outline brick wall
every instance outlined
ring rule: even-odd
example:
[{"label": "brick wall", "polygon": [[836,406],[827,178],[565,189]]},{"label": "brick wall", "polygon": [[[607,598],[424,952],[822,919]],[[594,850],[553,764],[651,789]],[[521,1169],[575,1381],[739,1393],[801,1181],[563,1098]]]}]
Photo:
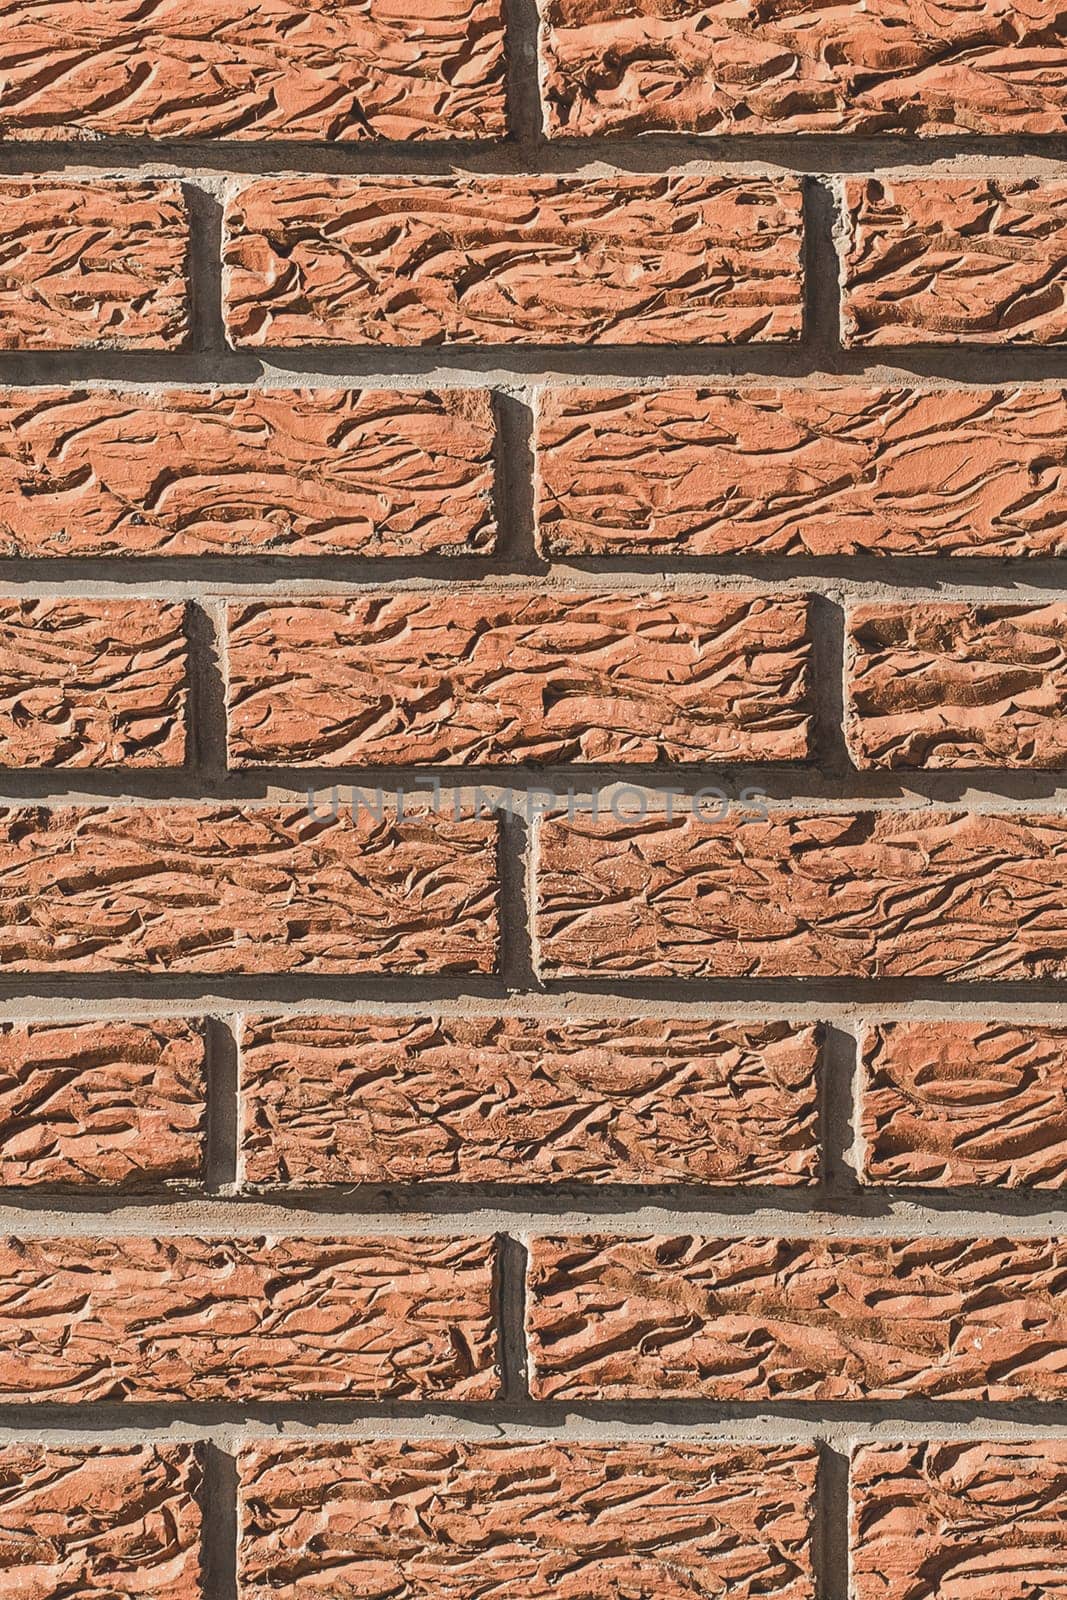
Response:
[{"label": "brick wall", "polygon": [[874,0],[853,4],[559,0],[390,5],[390,0],[0,1],[0,1591],[21,1600],[686,1600],[1039,1600],[1067,1595],[1067,1007],[1067,11],[1044,0]]}]

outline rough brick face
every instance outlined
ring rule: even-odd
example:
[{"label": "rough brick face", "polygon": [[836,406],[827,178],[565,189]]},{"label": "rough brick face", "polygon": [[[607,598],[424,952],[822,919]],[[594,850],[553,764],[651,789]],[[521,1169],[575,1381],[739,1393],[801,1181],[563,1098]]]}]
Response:
[{"label": "rough brick face", "polygon": [[0,765],[8,767],[178,767],[184,761],[187,658],[183,605],[148,601],[34,600],[0,598]]},{"label": "rough brick face", "polygon": [[760,1184],[796,1184],[814,1180],[817,1161],[816,1045],[813,1030],[780,1024],[750,1025],[659,1019],[547,1022],[535,1018],[294,1016],[248,1020],[242,1048],[243,1168],[248,1183],[269,1186],[433,1181]]},{"label": "rough brick face", "polygon": [[929,605],[890,604],[858,607],[850,617],[850,745],[853,758],[860,767],[927,769],[989,767],[1057,769],[1067,764],[1067,606],[1038,606],[945,604]]},{"label": "rough brick face", "polygon": [[703,344],[794,339],[801,325],[801,192],[797,181],[671,175],[666,177],[401,179],[275,179],[246,186],[227,209],[226,314],[231,339],[237,346],[508,344],[533,345]]},{"label": "rough brick face", "polygon": [[864,1143],[863,1173],[873,1183],[1061,1188],[1067,1185],[1067,1028],[954,1022],[902,1021],[872,1026],[864,1038],[861,1131]]},{"label": "rough brick face", "polygon": [[133,1445],[79,1448],[10,1443],[0,1447],[0,1583],[11,1600],[168,1600],[201,1600],[201,1545],[200,1468],[194,1447],[163,1442],[150,1448]]},{"label": "rough brick face", "polygon": [[1062,1352],[1067,1326],[1062,1294],[1067,1246],[1039,1239],[696,1239],[692,1237],[617,1239],[591,1237],[536,1240],[531,1255],[529,1325],[534,1395],[541,1400],[695,1398],[726,1400],[899,1400],[910,1396],[959,1401],[1062,1400],[1067,1394]]},{"label": "rough brick face", "polygon": [[344,1238],[208,1240],[182,1237],[15,1239],[0,1242],[0,1397],[10,1402],[283,1400],[305,1398],[486,1400],[497,1392],[492,1306],[493,1240],[361,1238],[347,1233]]},{"label": "rough brick face", "polygon": [[1067,132],[1067,57],[1062,14],[1042,0],[963,0],[963,4],[927,5],[915,0],[817,1],[802,8],[781,0],[756,5],[727,0],[658,0],[614,6],[603,0],[544,0],[543,54],[549,131],[570,136],[673,131],[756,134],[820,133],[1043,134]]},{"label": "rough brick face", "polygon": [[762,384],[724,389],[669,387],[634,391],[579,387],[550,389],[540,399],[537,418],[539,544],[546,555],[813,556],[974,556],[1049,557],[1067,554],[1067,403],[1062,389],[925,390],[849,387],[770,387]]},{"label": "rough brick face", "polygon": [[495,966],[496,914],[495,826],[492,822],[415,811],[405,820],[376,821],[366,810],[332,812],[328,801],[313,818],[306,806],[27,807],[0,812],[0,947],[8,971],[160,972],[216,974],[290,972],[489,973]]},{"label": "rough brick face", "polygon": [[503,23],[497,0],[444,0],[407,8],[381,0],[355,6],[323,0],[278,0],[268,6],[250,6],[242,0],[202,0],[193,8],[179,0],[155,0],[147,7],[130,0],[56,0],[44,7],[29,0],[5,0],[0,6],[0,75],[0,134],[7,138],[76,138],[123,137],[336,140],[487,137],[504,134]]},{"label": "rough brick face", "polygon": [[809,748],[807,607],[803,601],[742,595],[707,598],[682,594],[485,592],[475,595],[420,591],[371,593],[354,600],[235,604],[229,610],[230,749],[235,765],[311,765],[597,761],[804,760]]},{"label": "rough brick face", "polygon": [[382,1440],[250,1447],[241,1457],[240,1600],[269,1600],[281,1592],[319,1600],[400,1593],[414,1600],[470,1600],[471,1595],[522,1594],[532,1600],[583,1600],[595,1596],[653,1595],[662,1600],[728,1593],[740,1600],[813,1600],[811,1533],[816,1457],[810,1448],[637,1443],[535,1443]]},{"label": "rough brick face", "polygon": [[970,343],[986,345],[1052,345],[1067,339],[1067,302],[1061,288],[1067,265],[1067,184],[1037,181],[904,179],[846,180],[844,189],[848,236],[845,247],[843,341],[853,347]]},{"label": "rough brick face", "polygon": [[1037,1600],[1061,1600],[1067,1593],[1067,1443],[1060,1438],[987,1442],[978,1439],[969,1441],[863,1445],[855,1450],[852,1465],[851,1570],[855,1600]]},{"label": "rough brick face", "polygon": [[573,976],[685,977],[1025,979],[1067,974],[1067,918],[1062,889],[1067,858],[1067,820],[1057,815],[976,814],[930,810],[807,814],[771,812],[768,821],[741,821],[737,806],[726,820],[716,821],[717,805],[700,821],[680,805],[673,819],[653,813],[643,820],[548,817],[540,826],[537,928],[541,972],[549,978]]},{"label": "rough brick face", "polygon": [[188,222],[186,205],[179,184],[104,180],[94,182],[0,179],[0,350],[175,349],[184,342],[188,331],[186,268]]},{"label": "rough brick face", "polygon": [[1067,1388],[1067,0],[394,0],[0,0],[0,878],[0,1531],[1,1600],[1067,1600],[1064,1450]]},{"label": "rough brick face", "polygon": [[407,392],[334,390],[171,390],[157,396],[123,391],[43,389],[0,390],[0,555],[38,557],[128,555],[194,557],[207,555],[408,556],[482,552],[493,546],[493,422],[489,395],[482,391]]},{"label": "rough brick face", "polygon": [[175,1018],[149,1022],[100,1019],[90,1022],[0,1022],[0,1186],[150,1187],[171,1179],[193,1180],[201,1174],[206,1120],[205,1044],[202,1026]]}]

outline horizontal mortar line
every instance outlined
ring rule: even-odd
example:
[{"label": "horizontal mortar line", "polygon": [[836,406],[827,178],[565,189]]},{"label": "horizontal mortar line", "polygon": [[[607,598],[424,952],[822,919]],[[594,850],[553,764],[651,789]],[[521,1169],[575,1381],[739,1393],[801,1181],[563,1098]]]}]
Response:
[{"label": "horizontal mortar line", "polygon": [[68,386],[121,379],[131,388],[150,383],[166,388],[192,384],[266,387],[259,379],[268,367],[272,387],[328,386],[329,379],[350,379],[353,386],[381,388],[420,378],[435,386],[496,384],[502,387],[585,377],[609,387],[639,379],[644,389],[656,380],[673,383],[761,378],[786,384],[796,379],[816,379],[828,387],[847,377],[879,386],[905,386],[914,379],[941,379],[986,388],[1054,380],[1058,385],[1067,382],[1067,347],[1036,349],[971,346],[870,347],[829,355],[822,339],[772,346],[551,346],[451,345],[404,349],[376,346],[229,349],[163,352],[78,351],[50,352],[0,352],[0,383],[11,388]]},{"label": "horizontal mortar line", "polygon": [[[261,1011],[293,1003],[376,1001],[410,1008],[442,1000],[480,1002],[522,998],[500,978],[445,978],[418,974],[372,975],[298,975],[270,973],[255,975],[181,974],[133,975],[129,974],[37,973],[0,975],[0,1002],[22,999],[91,1002],[103,999],[150,1003],[167,1000],[197,1006],[209,992],[215,1005],[254,1005]],[[548,980],[545,998],[594,1004],[598,1001],[692,1002],[711,1006],[727,1000],[738,1007],[761,1002],[784,1008],[803,1001],[808,1007],[859,1005],[876,1012],[879,1006],[929,1002],[969,1005],[973,1010],[987,1003],[1013,1003],[1019,1006],[1067,1007],[1067,980],[976,980],[963,983],[940,980],[890,979],[838,979],[682,978],[644,979],[622,976],[595,978],[561,974]]]},{"label": "horizontal mortar line", "polygon": [[[556,986],[550,992],[514,991],[487,999],[476,995],[427,998],[403,992],[389,999],[345,998],[308,998],[285,1002],[272,997],[236,1003],[207,989],[184,1001],[152,992],[136,1000],[112,994],[81,1000],[75,995],[46,1000],[20,998],[0,1001],[0,1022],[79,1022],[89,1015],[103,1019],[141,1020],[218,1018],[224,1025],[239,1025],[243,1016],[297,1020],[321,1014],[325,1006],[332,1017],[418,1018],[427,1016],[477,1019],[515,1017],[555,1023],[589,1021],[617,1022],[622,1029],[634,1021],[633,998],[624,993],[581,993]],[[985,1001],[953,993],[949,999],[933,1002],[903,1000],[874,1006],[845,1002],[822,1003],[807,998],[807,985],[798,985],[788,1004],[721,997],[715,1000],[648,999],[642,1003],[640,1017],[713,1025],[781,1022],[807,1026],[826,1023],[855,1028],[882,1021],[905,1020],[1067,1027],[1067,995],[1057,1004],[1038,1004],[1027,998],[1008,1003]]]},{"label": "horizontal mortar line", "polygon": [[933,1186],[787,1186],[681,1183],[637,1185],[572,1181],[549,1185],[523,1181],[520,1175],[509,1183],[382,1183],[343,1187],[246,1188],[242,1191],[210,1194],[193,1182],[150,1192],[89,1193],[45,1187],[0,1190],[5,1226],[24,1216],[28,1226],[67,1229],[75,1219],[115,1219],[129,1229],[160,1224],[216,1230],[231,1227],[329,1227],[332,1222],[389,1220],[390,1228],[404,1228],[406,1218],[427,1226],[476,1223],[481,1231],[539,1230],[577,1221],[608,1227],[680,1226],[684,1219],[705,1229],[719,1221],[744,1235],[785,1227],[793,1234],[811,1224],[838,1237],[854,1224],[876,1237],[914,1230],[1001,1228],[1006,1221],[1033,1223],[1038,1232],[1067,1226],[1067,1202],[1061,1189],[996,1191],[992,1186],[936,1190]]},{"label": "horizontal mortar line", "polygon": [[984,604],[1029,604],[1067,597],[1067,557],[1046,560],[1027,557],[982,558],[964,554],[943,557],[849,556],[826,558],[767,554],[717,558],[668,554],[539,557],[471,554],[441,557],[403,557],[248,555],[152,556],[116,553],[108,556],[0,557],[0,586],[17,593],[31,588],[35,594],[86,597],[119,593],[125,598],[185,599],[193,603],[228,599],[236,602],[358,598],[369,589],[392,588],[417,594],[472,591],[550,593],[568,589],[593,592],[664,587],[688,598],[748,591],[761,594],[825,593],[845,604],[969,600]]},{"label": "horizontal mortar line", "polygon": [[914,978],[823,978],[802,976],[771,979],[755,977],[725,978],[684,977],[642,978],[624,974],[597,976],[559,972],[543,978],[546,993],[582,995],[591,1002],[593,996],[625,995],[634,1000],[703,1000],[711,1004],[719,997],[788,1005],[791,996],[821,1006],[835,1003],[860,1005],[871,1008],[898,1002],[968,1002],[974,1005],[997,1001],[1067,1006],[1067,975],[1062,979],[1016,980],[989,979],[957,980]]},{"label": "horizontal mortar line", "polygon": [[134,1430],[174,1439],[179,1428],[195,1439],[203,1429],[268,1429],[280,1444],[302,1428],[352,1430],[351,1436],[372,1438],[388,1428],[387,1436],[416,1438],[419,1426],[428,1428],[431,1436],[507,1437],[510,1430],[549,1431],[558,1438],[610,1438],[613,1429],[643,1430],[634,1437],[653,1437],[659,1428],[674,1436],[702,1429],[741,1429],[738,1436],[754,1443],[763,1429],[770,1439],[819,1438],[827,1427],[855,1429],[858,1437],[891,1438],[894,1426],[909,1430],[903,1437],[937,1437],[941,1427],[949,1438],[964,1430],[972,1438],[985,1426],[996,1430],[990,1437],[1030,1437],[1044,1430],[1059,1438],[1067,1428],[1067,1402],[1026,1400],[999,1402],[900,1399],[847,1402],[796,1401],[785,1397],[776,1401],[720,1402],[705,1400],[521,1402],[488,1401],[477,1404],[434,1402],[361,1402],[342,1399],[275,1402],[177,1402],[91,1401],[78,1404],[34,1400],[0,1404],[0,1429],[16,1439],[55,1430],[91,1436]]},{"label": "horizontal mortar line", "polygon": [[[698,815],[710,833],[768,820],[755,808],[764,795],[772,821],[802,809],[813,814],[848,815],[859,808],[890,815],[932,809],[996,815],[1062,815],[1067,804],[1067,772],[1039,773],[981,771],[889,777],[869,772],[826,778],[812,768],[706,763],[665,768],[640,766],[515,768],[500,767],[262,768],[204,776],[174,772],[142,773],[133,768],[119,772],[0,770],[0,808],[32,806],[42,809],[117,804],[148,810],[158,806],[297,806],[323,821],[356,813],[390,823],[432,808],[461,816],[479,810],[487,819],[528,797],[531,818],[546,812],[587,824],[597,816],[602,822],[640,821],[643,806],[648,817],[684,820]],[[720,796],[733,805],[722,818]]]},{"label": "horizontal mortar line", "polygon": [[865,1214],[826,1207],[797,1210],[698,1209],[677,1194],[668,1201],[610,1209],[571,1201],[569,1207],[530,1209],[502,1194],[494,1203],[468,1201],[466,1210],[432,1209],[429,1201],[418,1210],[359,1210],[286,1203],[261,1196],[208,1197],[139,1206],[128,1203],[106,1211],[67,1208],[49,1211],[4,1205],[2,1223],[5,1236],[18,1240],[149,1239],[191,1236],[221,1240],[266,1236],[271,1239],[514,1237],[607,1235],[627,1238],[666,1234],[728,1240],[774,1239],[960,1241],[981,1238],[1040,1241],[1062,1238],[1067,1224],[1067,1208],[1049,1202],[1045,1210],[1032,1213],[990,1211],[940,1210],[909,1201],[902,1211]]},{"label": "horizontal mortar line", "polygon": [[[294,352],[272,352],[288,365],[271,365],[270,352],[237,351],[225,344],[210,351],[189,348],[170,352],[107,351],[0,351],[0,379],[12,390],[75,386],[108,393],[159,398],[174,390],[208,393],[219,388],[269,394],[282,390],[324,389],[356,392],[399,386],[415,395],[448,387],[491,389],[527,400],[544,391],[618,388],[643,393],[708,384],[717,390],[741,393],[775,387],[814,393],[822,389],[915,388],[924,393],[1012,390],[1020,381],[989,376],[990,352],[971,347],[917,347],[902,354],[934,369],[927,373],[892,364],[901,354],[882,346],[872,355],[829,350],[813,339],[783,348],[792,368],[798,351],[808,358],[804,372],[760,372],[783,352],[777,347],[687,347],[643,347],[622,350],[628,371],[610,367],[618,347],[587,348],[543,347],[540,353],[550,365],[530,367],[529,354],[504,345],[399,350],[394,347],[350,347],[347,354],[329,350],[315,352],[320,360],[329,359],[338,371],[301,365]],[[653,368],[675,358],[691,365],[721,358],[731,361],[729,372],[666,370],[657,375]],[[377,354],[395,369],[360,372],[342,367],[354,355],[363,366]],[[996,353],[998,362],[1007,354],[1023,359],[1058,359],[1056,351],[1001,350]],[[982,369],[969,377],[938,369],[958,364],[962,352],[967,366],[979,362]],[[1047,376],[1032,379],[1035,386],[1055,394],[1063,388],[1063,377]],[[586,363],[591,370],[561,370],[556,359]],[[528,370],[508,366],[509,354],[525,362]],[[820,363],[831,358],[849,369],[833,370]],[[441,368],[440,358],[454,356],[459,364]],[[395,365],[414,362],[419,370],[403,370]],[[464,351],[482,363],[481,370],[473,366]],[[8,367],[15,376],[2,379]]]},{"label": "horizontal mortar line", "polygon": [[594,163],[621,171],[652,174],[677,165],[713,163],[716,173],[745,175],[754,167],[771,167],[804,174],[857,173],[916,168],[922,176],[932,167],[972,157],[1017,174],[1019,162],[1031,163],[1038,172],[1067,160],[1067,134],[1027,135],[993,132],[983,134],[797,133],[784,130],[779,134],[652,132],[638,136],[547,137],[541,136],[394,141],[383,138],[333,142],[266,137],[249,140],[109,136],[64,140],[7,137],[0,141],[0,170],[9,175],[48,174],[64,168],[84,168],[90,176],[126,168],[141,176],[232,175],[246,181],[319,175],[448,177],[469,173],[546,176],[580,172]]}]

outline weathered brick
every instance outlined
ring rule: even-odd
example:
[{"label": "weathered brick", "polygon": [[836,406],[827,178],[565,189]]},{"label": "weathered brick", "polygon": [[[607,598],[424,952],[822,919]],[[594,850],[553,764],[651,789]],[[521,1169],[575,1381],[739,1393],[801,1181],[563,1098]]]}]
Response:
[{"label": "weathered brick", "polygon": [[1049,345],[1067,340],[1067,300],[1062,287],[1067,269],[1067,184],[1054,182],[924,178],[848,180],[844,184],[847,227],[844,261],[843,339],[849,346],[885,346],[963,343]]},{"label": "weathered brick", "polygon": [[678,174],[600,178],[505,177],[357,179],[327,177],[267,180],[245,186],[227,212],[226,311],[230,337],[238,346],[505,344],[559,345],[694,344],[796,339],[801,330],[801,191],[793,178],[729,178]]},{"label": "weathered brick", "polygon": [[40,599],[0,598],[0,765],[8,767],[178,767],[184,762],[187,660],[184,605],[142,600]]},{"label": "weathered brick", "polygon": [[744,820],[736,804],[724,821],[717,800],[699,818],[677,801],[674,818],[655,813],[626,820],[550,817],[541,824],[538,927],[541,972],[547,977],[627,975],[645,978],[676,977],[1029,979],[1067,976],[1067,907],[1062,893],[1067,860],[1067,818],[1056,815],[951,812],[934,809],[809,814],[771,810],[768,820]]},{"label": "weathered brick", "polygon": [[109,1401],[241,1401],[321,1398],[485,1400],[497,1392],[492,1304],[494,1245],[491,1239],[390,1238],[206,1239],[167,1237],[5,1239],[0,1244],[0,1394],[7,1403]]},{"label": "weathered brick", "polygon": [[550,389],[541,398],[537,419],[539,544],[547,555],[824,556],[853,555],[1052,557],[1067,554],[1067,398],[1063,389],[915,390],[865,387],[745,387],[732,390],[670,387],[656,390]]},{"label": "weathered brick", "polygon": [[0,555],[30,557],[132,555],[185,557],[253,554],[403,556],[487,552],[495,542],[493,507],[493,422],[489,395],[483,391],[406,392],[335,390],[172,390],[153,395],[122,390],[0,389]]},{"label": "weathered brick", "polygon": [[412,809],[403,819],[377,820],[367,809],[332,808],[328,797],[313,817],[307,805],[177,805],[0,809],[0,957],[9,972],[89,971],[205,973],[334,972],[476,973],[493,971],[497,946],[495,823]]},{"label": "weathered brick", "polygon": [[911,1444],[868,1444],[855,1449],[852,1463],[851,1576],[855,1600],[1061,1600],[1067,1593],[1067,1443],[1061,1438],[987,1442],[973,1440]]},{"label": "weathered brick", "polygon": [[945,603],[915,605],[895,603],[856,607],[849,620],[849,742],[853,758],[860,767],[929,769],[983,767],[1050,769],[1067,765],[1067,605],[984,605]]},{"label": "weathered brick", "polygon": [[533,1394],[538,1400],[696,1398],[735,1401],[802,1399],[828,1401],[897,1400],[910,1396],[957,1401],[1061,1400],[1067,1397],[1067,1371],[1062,1358],[1067,1326],[1062,1288],[1067,1270],[1067,1245],[1050,1239],[735,1238],[542,1238],[532,1244],[529,1313]]},{"label": "weathered brick", "polygon": [[242,1048],[243,1163],[248,1182],[268,1186],[436,1181],[795,1184],[814,1181],[818,1164],[815,1030],[781,1023],[748,1024],[655,1018],[556,1021],[510,1016],[297,1016],[249,1018]]},{"label": "weathered brick", "polygon": [[137,1021],[98,1019],[91,1022],[0,1022],[0,1186],[145,1187],[170,1179],[193,1179],[201,1173],[206,1121],[203,1028],[182,1019]]},{"label": "weathered brick", "polygon": [[1050,134],[1067,132],[1067,55],[1062,14],[1044,0],[964,0],[963,4],[929,6],[916,0],[879,0],[845,5],[819,0],[801,7],[778,0],[755,5],[728,0],[645,0],[620,7],[605,0],[546,0],[542,55],[550,132],[571,136],[668,131],[758,134],[789,133]]},{"label": "weathered brick", "polygon": [[471,1600],[472,1595],[521,1594],[529,1600],[590,1600],[594,1596],[651,1596],[667,1600],[727,1594],[740,1600],[810,1600],[814,1593],[811,1531],[817,1454],[808,1447],[631,1442],[581,1443],[386,1439],[250,1446],[241,1453],[240,1600],[271,1600],[282,1594],[321,1600],[403,1594],[407,1600]]},{"label": "weathered brick", "polygon": [[238,0],[202,0],[193,8],[179,0],[156,0],[146,8],[128,0],[54,0],[43,8],[32,0],[2,0],[0,12],[0,133],[4,138],[55,139],[118,137],[245,140],[271,137],[323,141],[489,137],[504,134],[503,23],[498,0],[441,0],[406,8],[384,0],[349,6],[332,0],[273,0],[269,6],[249,6]]},{"label": "weathered brick", "polygon": [[8,1600],[200,1600],[201,1594],[201,1475],[195,1447],[178,1444],[45,1447],[22,1443],[0,1446],[0,1580]]},{"label": "weathered brick", "polygon": [[862,1117],[863,1175],[873,1183],[1060,1188],[1067,1184],[1067,1028],[1030,1024],[1022,1028],[1001,1023],[906,1021],[871,1026],[864,1039]]},{"label": "weathered brick", "polygon": [[181,187],[175,183],[124,180],[70,181],[4,178],[0,188],[0,350],[131,349],[173,349],[184,343],[188,330],[187,282],[188,214]]},{"label": "weathered brick", "polygon": [[235,765],[311,765],[601,761],[664,762],[805,760],[810,748],[809,648],[806,601],[747,595],[415,590],[306,601],[235,603],[229,608],[230,752]]}]

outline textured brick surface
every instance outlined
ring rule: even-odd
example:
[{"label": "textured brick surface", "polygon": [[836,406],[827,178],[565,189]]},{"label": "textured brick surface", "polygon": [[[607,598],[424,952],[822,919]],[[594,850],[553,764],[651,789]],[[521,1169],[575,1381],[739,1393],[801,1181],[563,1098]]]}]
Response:
[{"label": "textured brick surface", "polygon": [[816,1458],[812,1449],[624,1442],[583,1444],[382,1440],[250,1447],[241,1459],[242,1503],[239,1600],[269,1600],[280,1593],[313,1599],[401,1594],[413,1600],[469,1600],[473,1596],[520,1593],[532,1600],[590,1600],[594,1596],[656,1595],[656,1600],[691,1600],[698,1595],[733,1595],[739,1600],[810,1600],[814,1593],[811,1534]]},{"label": "textured brick surface", "polygon": [[860,767],[938,769],[990,766],[1010,768],[1060,768],[1067,764],[1067,607],[1060,605],[1029,606],[945,604],[930,605],[887,604],[858,607],[850,617],[850,745],[853,758]]},{"label": "textured brick surface", "polygon": [[492,498],[493,423],[489,395],[480,391],[408,392],[333,390],[170,390],[158,395],[114,390],[0,389],[0,555],[38,557],[129,555],[189,557],[206,555],[405,556],[487,551],[495,538]]},{"label": "textured brick surface", "polygon": [[980,1437],[964,1442],[863,1445],[854,1452],[852,1467],[851,1569],[856,1600],[1037,1600],[1061,1600],[1067,1593],[1067,1443],[1061,1439],[984,1442]]},{"label": "textured brick surface", "polygon": [[243,1164],[247,1181],[270,1186],[459,1180],[464,1182],[799,1183],[814,1179],[817,1161],[816,1045],[813,1030],[777,1023],[757,1025],[654,1019],[547,1022],[532,1018],[423,1016],[397,1017],[294,1016],[248,1020],[242,1050]]},{"label": "textured brick surface", "polygon": [[313,820],[306,806],[30,807],[0,811],[0,948],[7,971],[232,973],[309,972],[488,972],[495,966],[495,824],[414,810],[405,821],[377,821],[363,808],[355,821],[344,806],[332,816],[328,800]]},{"label": "textured brick surface", "polygon": [[201,1026],[175,1018],[150,1022],[98,1019],[88,1022],[0,1022],[0,1186],[64,1185],[73,1187],[152,1186],[169,1179],[194,1179],[201,1173],[206,1119],[205,1044]]},{"label": "textured brick surface", "polygon": [[539,543],[547,555],[838,556],[854,555],[1047,557],[1067,554],[1067,403],[1062,389],[912,390],[853,386],[773,387],[762,384],[713,389],[672,386],[649,390],[549,389],[540,397],[537,427]]},{"label": "textured brick surface", "polygon": [[895,346],[913,344],[1051,345],[1067,339],[1067,301],[1062,288],[1067,265],[1067,184],[1033,180],[921,179],[846,180],[844,188],[848,235],[845,247],[843,329],[845,343],[852,346]]},{"label": "textured brick surface", "polygon": [[184,343],[188,330],[186,268],[188,221],[186,204],[179,184],[129,181],[72,182],[3,178],[0,189],[0,350],[173,349]]},{"label": "textured brick surface", "polygon": [[865,1143],[863,1169],[871,1182],[941,1186],[995,1185],[1063,1188],[1067,1183],[1067,1028],[1049,1026],[906,1021],[879,1024],[868,1031],[864,1040],[861,1132]]},{"label": "textured brick surface", "polygon": [[355,600],[234,604],[229,611],[230,750],[236,764],[311,765],[597,761],[804,760],[809,749],[807,608],[804,601],[745,595],[710,597],[657,593],[425,592],[371,593]]},{"label": "textured brick surface", "polygon": [[8,1443],[0,1447],[0,1581],[9,1600],[201,1600],[201,1545],[200,1468],[194,1447],[169,1443],[148,1447],[132,1445],[80,1448]]},{"label": "textured brick surface", "polygon": [[1043,134],[1067,132],[1067,54],[1062,11],[1043,0],[971,0],[950,4],[905,0],[848,0],[843,4],[820,0],[802,7],[780,0],[753,5],[730,0],[628,0],[622,8],[602,0],[546,0],[543,51],[549,128],[570,136],[673,131],[750,134],[844,132]]},{"label": "textured brick surface", "polygon": [[194,8],[177,0],[94,0],[90,7],[77,0],[4,0],[0,7],[0,76],[0,134],[9,138],[86,138],[101,137],[345,140],[486,137],[504,133],[503,24],[497,0],[431,0],[406,8],[384,0],[349,6],[325,0],[274,0],[259,6],[244,0],[199,0]]},{"label": "textured brick surface", "polygon": [[187,657],[183,605],[146,601],[0,598],[0,765],[11,767],[177,767],[184,761]]},{"label": "textured brick surface", "polygon": [[228,207],[226,307],[230,338],[240,346],[502,344],[579,345],[739,343],[797,338],[801,321],[801,192],[796,180],[675,175],[662,177],[402,179],[280,178],[247,185]]},{"label": "textured brick surface", "polygon": [[592,1237],[536,1240],[532,1246],[529,1315],[534,1395],[539,1399],[706,1397],[719,1400],[890,1400],[913,1396],[960,1401],[1063,1400],[1067,1391],[1062,1354],[1067,1325],[1062,1293],[1067,1254],[1064,1243],[1037,1239],[742,1239],[646,1238],[620,1240]]},{"label": "textured brick surface", "polygon": [[9,1402],[288,1400],[329,1396],[371,1399],[445,1398],[483,1401],[496,1393],[492,1297],[493,1240],[365,1238],[346,1234],[343,1238],[273,1239],[120,1238],[6,1239],[0,1245],[0,1397]]},{"label": "textured brick surface", "polygon": [[[1067,0],[443,0],[0,0],[0,816],[0,1368],[0,1600],[871,1600],[1067,1600],[1065,1462],[1040,1437],[1067,1433],[1067,166]],[[195,1446],[204,1477],[203,1578],[190,1514],[150,1451]],[[47,1491],[2,1477],[7,1449],[48,1451]],[[105,1486],[75,1445],[128,1452]],[[857,1449],[850,1572],[848,1458]]]},{"label": "textured brick surface", "polygon": [[[897,810],[835,814],[770,812],[770,821],[741,821],[738,806],[725,821],[700,820],[680,805],[673,819],[653,813],[643,820],[550,817],[541,824],[537,926],[541,970],[546,976],[759,977],[939,978],[948,980],[1050,978],[1067,974],[1067,918],[1062,891],[1067,853],[1067,820],[1059,816]],[[708,818],[718,817],[718,804],[708,803]]]}]

